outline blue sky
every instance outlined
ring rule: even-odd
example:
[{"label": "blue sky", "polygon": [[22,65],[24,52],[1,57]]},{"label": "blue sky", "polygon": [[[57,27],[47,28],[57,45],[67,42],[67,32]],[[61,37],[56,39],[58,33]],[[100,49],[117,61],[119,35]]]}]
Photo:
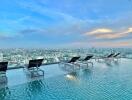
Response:
[{"label": "blue sky", "polygon": [[0,3],[0,44],[1,48],[15,48],[19,47],[30,48],[68,48],[85,47],[83,48],[92,47],[132,47],[132,0],[1,0]]}]

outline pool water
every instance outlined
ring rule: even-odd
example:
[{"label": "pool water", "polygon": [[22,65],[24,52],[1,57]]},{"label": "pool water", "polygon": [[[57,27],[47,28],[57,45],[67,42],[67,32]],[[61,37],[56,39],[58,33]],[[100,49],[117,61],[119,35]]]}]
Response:
[{"label": "pool water", "polygon": [[75,73],[71,73],[43,79],[44,80],[35,80],[37,81],[30,82],[16,86],[13,86],[0,89],[0,100],[132,100],[132,64],[130,59],[128,62],[123,61],[119,62],[112,63],[112,65],[104,64],[100,64],[97,66],[93,66],[95,67],[85,70],[83,69]]}]

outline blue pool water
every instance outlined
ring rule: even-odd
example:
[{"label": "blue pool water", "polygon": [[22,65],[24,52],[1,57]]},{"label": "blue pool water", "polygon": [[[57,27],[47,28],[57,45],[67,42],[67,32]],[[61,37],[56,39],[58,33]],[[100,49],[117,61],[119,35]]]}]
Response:
[{"label": "blue pool water", "polygon": [[46,78],[42,80],[38,80],[31,82],[23,84],[17,86],[13,86],[0,89],[0,100],[132,100],[132,64],[130,59],[128,63],[127,61],[121,62],[115,62],[111,64],[96,64],[99,66],[94,66],[94,67],[87,70],[81,70],[76,73],[74,73],[63,75],[55,76],[50,78]]}]

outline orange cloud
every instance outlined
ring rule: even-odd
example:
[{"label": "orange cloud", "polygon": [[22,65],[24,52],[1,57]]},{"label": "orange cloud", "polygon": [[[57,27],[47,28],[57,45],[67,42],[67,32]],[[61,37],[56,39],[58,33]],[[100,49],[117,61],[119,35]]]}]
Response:
[{"label": "orange cloud", "polygon": [[132,32],[132,28],[128,28],[128,30],[124,33],[131,33]]},{"label": "orange cloud", "polygon": [[80,42],[74,42],[66,45],[66,46],[73,47],[111,47],[109,48],[114,47],[132,47],[132,40],[127,40],[125,41],[111,41],[107,42],[109,41],[95,42],[87,42],[89,41],[82,42],[84,41]]},{"label": "orange cloud", "polygon": [[113,31],[111,29],[103,28],[99,29],[97,29],[90,32],[88,32],[85,34],[92,35],[100,33],[111,33]]},{"label": "orange cloud", "polygon": [[95,42],[91,44],[92,46],[99,47],[132,47],[132,41],[128,40],[130,41],[124,41],[110,42]]},{"label": "orange cloud", "polygon": [[95,38],[104,39],[111,39],[120,38],[126,36],[128,34],[120,33],[111,33],[109,34],[98,34],[94,35],[97,37]]},{"label": "orange cloud", "polygon": [[132,32],[132,28],[128,28],[128,29],[122,32],[114,32],[113,30],[104,28],[100,28],[102,29],[97,29],[90,32],[84,33],[87,35],[92,35],[99,39],[114,39],[124,37],[128,35],[128,34]]}]

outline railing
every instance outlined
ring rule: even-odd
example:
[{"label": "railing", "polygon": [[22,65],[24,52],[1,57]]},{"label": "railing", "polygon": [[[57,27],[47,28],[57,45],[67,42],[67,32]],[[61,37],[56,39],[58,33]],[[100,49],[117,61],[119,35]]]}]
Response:
[{"label": "railing", "polygon": [[[28,66],[28,64],[24,64],[26,65],[19,65],[21,66],[17,65],[13,67],[8,67],[8,70],[16,69],[25,68],[23,67]],[[54,62],[52,63],[43,63],[41,67],[44,65],[48,65],[57,64],[60,62]],[[126,57],[120,57],[123,58],[128,59],[132,59],[132,58]],[[96,57],[95,57],[91,59],[96,59]]]},{"label": "railing", "polygon": [[[24,64],[26,65],[21,66],[23,65],[17,66],[19,65],[17,65],[13,67],[8,67],[8,70],[16,69],[25,68],[23,67],[28,66],[28,64]],[[60,62],[55,62],[53,63],[46,63],[42,64],[42,66],[45,65],[58,64]]]}]

